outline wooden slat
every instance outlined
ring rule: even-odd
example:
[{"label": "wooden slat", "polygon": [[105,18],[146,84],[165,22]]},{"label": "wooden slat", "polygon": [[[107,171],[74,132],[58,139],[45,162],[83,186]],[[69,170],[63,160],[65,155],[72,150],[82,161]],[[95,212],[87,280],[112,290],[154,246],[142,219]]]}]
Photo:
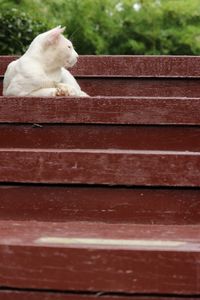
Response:
[{"label": "wooden slat", "polygon": [[114,97],[74,98],[36,98],[0,97],[0,123],[86,123],[119,124],[175,124],[200,125],[200,98],[148,98],[126,97]]},{"label": "wooden slat", "polygon": [[129,77],[176,77],[189,77],[200,78],[200,60],[199,56],[143,56],[134,56],[129,55],[125,56],[116,55],[114,56],[84,56],[80,57],[80,61],[74,69],[74,74],[78,75],[89,75],[108,76]]},{"label": "wooden slat", "polygon": [[[192,98],[199,97],[200,93],[200,79],[147,79],[115,78],[91,78],[77,78],[78,81],[83,90],[91,96],[95,97],[100,96],[108,97],[117,96],[124,97],[122,96],[131,97],[194,97]],[[2,95],[2,81],[0,81],[0,95]]]},{"label": "wooden slat", "polygon": [[122,96],[137,97],[194,97],[192,98],[199,97],[200,93],[200,79],[158,79],[160,78],[152,79],[145,79],[119,78],[89,78],[77,78],[78,81],[83,90],[87,92],[91,96],[106,96],[108,97],[117,96],[124,97]]},{"label": "wooden slat", "polygon": [[[98,56],[87,55],[83,56],[80,56],[77,65],[72,69],[72,73],[77,76],[94,76],[107,77],[112,76],[123,77],[164,77],[175,78],[179,77],[196,78],[200,78],[200,56],[134,56],[129,55],[125,56],[121,56],[117,55],[113,56]],[[18,57],[6,56],[0,56],[0,75],[2,76],[4,73],[8,64],[12,61]]]},{"label": "wooden slat", "polygon": [[2,286],[8,287],[67,290],[120,292],[166,294],[200,294],[199,279],[200,263],[200,233],[199,226],[185,226],[127,225],[95,223],[85,223],[81,222],[75,223],[21,222],[6,222],[0,221],[0,256],[1,266],[0,281]]},{"label": "wooden slat", "polygon": [[[158,300],[158,297],[149,295],[148,298],[144,296],[136,295],[129,295],[131,296],[125,295],[104,295],[104,293],[98,292],[94,295],[89,295],[82,293],[84,294],[75,295],[71,293],[48,292],[44,292],[32,291],[33,292],[26,291],[22,291],[7,290],[3,291],[0,291],[0,299],[5,300],[28,300],[26,299],[33,300],[97,300],[98,298],[108,300],[148,300],[146,299],[153,300]],[[197,298],[192,296],[190,297],[180,297],[168,296],[170,297],[164,296],[159,296],[159,300],[196,300]]]},{"label": "wooden slat", "polygon": [[63,150],[13,149],[0,149],[0,181],[5,182],[62,183],[75,183],[127,185],[168,186],[200,186],[200,154],[196,152],[150,151],[114,150]]},{"label": "wooden slat", "polygon": [[70,125],[46,124],[38,125],[26,124],[28,125],[20,124],[16,125],[12,124],[2,124],[0,127],[0,148],[36,148],[45,149],[49,148],[54,149],[112,149],[159,150],[194,151],[200,151],[200,127],[187,126],[130,126],[125,125],[121,126],[105,125],[82,125],[78,124]]},{"label": "wooden slat", "polygon": [[55,222],[76,221],[82,221],[115,223],[119,222],[141,224],[173,224],[177,225],[190,224],[200,224],[200,189],[171,189],[131,188],[97,187],[63,186],[30,186],[26,185],[20,186],[0,185],[0,220],[31,220]]}]

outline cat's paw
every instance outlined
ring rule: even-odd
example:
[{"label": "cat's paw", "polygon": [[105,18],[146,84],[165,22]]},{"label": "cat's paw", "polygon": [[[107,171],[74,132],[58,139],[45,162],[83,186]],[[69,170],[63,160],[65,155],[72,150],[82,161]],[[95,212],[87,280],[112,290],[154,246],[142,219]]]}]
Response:
[{"label": "cat's paw", "polygon": [[75,96],[77,95],[75,89],[72,87],[64,83],[58,83],[56,89],[56,96]]},{"label": "cat's paw", "polygon": [[55,96],[59,97],[60,96],[67,96],[65,91],[64,90],[60,88],[56,88],[54,95]]}]

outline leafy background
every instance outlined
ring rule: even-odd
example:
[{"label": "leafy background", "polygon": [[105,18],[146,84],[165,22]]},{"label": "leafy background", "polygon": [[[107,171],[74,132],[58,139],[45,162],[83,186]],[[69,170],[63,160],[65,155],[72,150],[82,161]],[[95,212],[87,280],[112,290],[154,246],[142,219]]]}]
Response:
[{"label": "leafy background", "polygon": [[20,54],[24,52],[34,37],[41,32],[50,29],[60,24],[67,27],[66,34],[73,42],[79,54],[153,54],[170,55],[176,54],[195,55],[200,53],[200,0],[51,0],[37,0],[33,1],[29,0],[0,0],[0,54]]}]

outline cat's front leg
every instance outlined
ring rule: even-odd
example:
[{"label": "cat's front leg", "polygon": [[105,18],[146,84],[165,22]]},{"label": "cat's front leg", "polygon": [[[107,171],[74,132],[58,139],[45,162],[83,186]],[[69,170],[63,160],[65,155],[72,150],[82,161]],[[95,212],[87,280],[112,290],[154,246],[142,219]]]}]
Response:
[{"label": "cat's front leg", "polygon": [[74,97],[81,96],[87,96],[85,95],[81,95],[71,86],[67,84],[63,83],[57,83],[55,88],[42,88],[35,91],[33,91],[26,96],[44,97],[61,97],[70,96]]},{"label": "cat's front leg", "polygon": [[65,93],[59,89],[57,88],[41,88],[43,89],[39,89],[35,91],[33,91],[26,96],[41,97],[50,97],[61,96],[65,96]]},{"label": "cat's front leg", "polygon": [[55,88],[42,88],[35,91],[33,91],[26,96],[43,97],[56,97],[75,96],[71,93],[71,95],[68,87],[62,86],[59,84],[57,84]]},{"label": "cat's front leg", "polygon": [[25,96],[41,97],[50,97],[55,96],[56,92],[56,88],[42,88],[31,92],[27,95]]}]

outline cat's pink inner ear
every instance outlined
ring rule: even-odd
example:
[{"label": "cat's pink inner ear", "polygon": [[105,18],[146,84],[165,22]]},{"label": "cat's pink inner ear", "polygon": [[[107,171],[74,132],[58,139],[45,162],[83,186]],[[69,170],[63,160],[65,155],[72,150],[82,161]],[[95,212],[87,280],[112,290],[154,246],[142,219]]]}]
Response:
[{"label": "cat's pink inner ear", "polygon": [[54,44],[58,42],[61,34],[64,32],[65,28],[64,28],[56,27],[58,28],[53,28],[55,29],[51,30],[47,38],[47,44]]}]

